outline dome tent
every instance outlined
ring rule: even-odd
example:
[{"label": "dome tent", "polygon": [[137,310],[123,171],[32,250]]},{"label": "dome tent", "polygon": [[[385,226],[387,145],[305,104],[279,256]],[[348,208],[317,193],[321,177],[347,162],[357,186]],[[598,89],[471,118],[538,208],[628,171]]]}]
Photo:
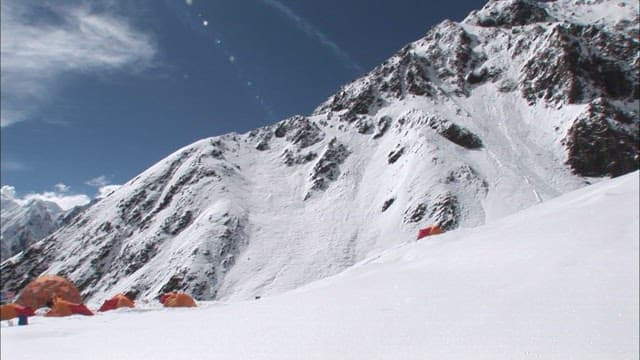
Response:
[{"label": "dome tent", "polygon": [[28,307],[35,310],[46,305],[56,296],[72,303],[82,303],[82,298],[76,286],[70,281],[60,276],[54,275],[43,275],[29,283],[21,292],[16,302],[17,304]]},{"label": "dome tent", "polygon": [[102,312],[112,310],[123,307],[127,307],[131,308],[135,307],[134,302],[130,298],[123,294],[119,293],[110,299],[106,300],[105,301],[98,311]]},{"label": "dome tent", "polygon": [[159,301],[166,307],[195,307],[197,306],[193,298],[185,293],[181,293],[172,292],[161,295]]},{"label": "dome tent", "polygon": [[83,304],[79,303],[75,303],[65,300],[59,296],[56,296],[53,300],[53,305],[50,311],[45,314],[45,316],[50,317],[60,317],[73,315],[75,314],[88,315],[90,316],[95,314]]}]

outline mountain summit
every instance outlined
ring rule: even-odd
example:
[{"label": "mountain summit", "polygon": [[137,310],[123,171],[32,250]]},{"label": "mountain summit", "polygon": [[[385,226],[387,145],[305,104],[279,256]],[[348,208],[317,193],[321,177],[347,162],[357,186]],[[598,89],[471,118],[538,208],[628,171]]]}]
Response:
[{"label": "mountain summit", "polygon": [[202,140],[178,150],[74,218],[72,222],[1,265],[2,287],[16,291],[42,272],[69,276],[92,301],[123,290],[148,299],[168,290],[186,290],[199,299],[248,298],[281,292],[344,270],[374,252],[414,240],[418,229],[433,223],[445,229],[476,227],[583,186],[598,177],[620,175],[639,168],[638,141],[640,89],[637,70],[640,66],[637,2],[629,0],[603,1],[492,1],[460,22],[444,21],[364,76],[342,88],[308,116],[296,116],[245,134],[230,134]]}]

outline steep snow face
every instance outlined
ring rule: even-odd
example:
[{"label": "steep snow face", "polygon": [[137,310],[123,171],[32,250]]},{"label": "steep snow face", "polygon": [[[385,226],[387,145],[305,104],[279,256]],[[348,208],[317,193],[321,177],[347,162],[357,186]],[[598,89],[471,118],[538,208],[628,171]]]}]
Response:
[{"label": "steep snow face", "polygon": [[29,326],[2,327],[0,354],[3,359],[26,358],[103,359],[125,358],[144,359],[411,359],[637,359],[639,342],[639,210],[638,203],[640,178],[636,172],[570,193],[487,225],[471,229],[460,229],[412,243],[395,246],[366,259],[340,274],[278,296],[243,302],[198,302],[198,308],[180,309],[163,309],[157,301],[147,304],[138,300],[137,308],[64,318],[31,317]]},{"label": "steep snow face", "polygon": [[[419,228],[435,223],[446,229],[470,228],[496,220],[586,184],[586,176],[618,175],[638,168],[638,76],[638,35],[637,28],[630,25],[637,16],[637,5],[623,1],[536,1],[493,1],[461,23],[445,21],[362,78],[345,86],[308,116],[297,116],[251,132],[205,139],[177,151],[84,212],[58,232],[1,265],[2,288],[18,290],[41,272],[64,274],[75,281],[89,301],[127,290],[147,299],[167,290],[187,290],[199,299],[255,297],[281,292],[338,272],[376,252],[414,239]],[[605,20],[592,20],[590,9],[605,5],[616,14]]]},{"label": "steep snow face", "polygon": [[1,229],[0,234],[0,251],[1,259],[4,260],[27,248],[30,245],[52,233],[58,228],[60,215],[64,212],[56,203],[39,200],[32,200],[25,204],[21,204],[9,195],[3,192],[0,199],[0,223]]}]

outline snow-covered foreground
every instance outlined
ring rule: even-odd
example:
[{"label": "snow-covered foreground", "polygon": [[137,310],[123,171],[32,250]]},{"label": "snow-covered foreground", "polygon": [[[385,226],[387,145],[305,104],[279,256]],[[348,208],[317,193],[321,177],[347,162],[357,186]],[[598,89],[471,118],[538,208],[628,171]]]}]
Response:
[{"label": "snow-covered foreground", "polygon": [[229,303],[216,302],[202,303],[195,309],[144,308],[110,312],[91,317],[50,318],[32,317],[30,326],[10,327],[3,321],[1,339],[1,359],[426,359],[638,359],[639,242],[639,173],[635,173],[597,184],[533,207],[495,223],[473,229],[463,229],[392,248],[337,275],[280,295],[253,301]]}]

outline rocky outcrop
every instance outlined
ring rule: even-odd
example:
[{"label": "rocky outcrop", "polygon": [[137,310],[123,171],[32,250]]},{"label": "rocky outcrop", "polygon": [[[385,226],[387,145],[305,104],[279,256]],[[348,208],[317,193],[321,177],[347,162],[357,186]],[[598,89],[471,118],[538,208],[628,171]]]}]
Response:
[{"label": "rocky outcrop", "polygon": [[544,41],[522,68],[521,90],[524,97],[532,104],[540,100],[554,104],[565,102],[570,104],[588,102],[600,97],[624,100],[638,99],[638,80],[637,65],[633,59],[637,59],[638,39],[634,39],[623,33],[612,34],[600,27],[593,25],[567,24],[558,23],[550,29]]},{"label": "rocky outcrop", "polygon": [[543,7],[539,6],[537,1],[527,0],[490,0],[488,4],[482,9],[471,14],[470,17],[475,25],[486,27],[510,27],[526,25],[554,20]]},{"label": "rocky outcrop", "polygon": [[305,200],[309,199],[314,192],[323,191],[327,189],[330,183],[338,179],[340,173],[340,166],[350,154],[349,148],[335,138],[330,141],[325,150],[313,168],[309,179],[311,186],[309,190],[305,196]]},{"label": "rocky outcrop", "polygon": [[639,130],[640,122],[637,112],[629,112],[621,110],[605,100],[600,99],[591,103],[587,111],[579,116],[568,131],[564,141],[568,150],[568,163],[576,174],[595,177],[604,176],[618,176],[635,170],[640,167],[640,141]]}]

